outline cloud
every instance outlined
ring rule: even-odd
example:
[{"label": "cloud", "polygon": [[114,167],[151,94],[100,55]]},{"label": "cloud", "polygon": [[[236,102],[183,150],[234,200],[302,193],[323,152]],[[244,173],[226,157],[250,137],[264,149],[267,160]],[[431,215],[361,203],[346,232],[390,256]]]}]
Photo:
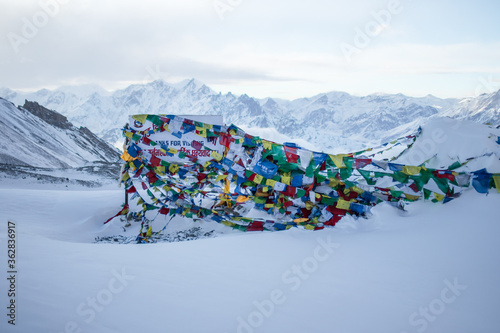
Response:
[{"label": "cloud", "polygon": [[[494,41],[456,42],[450,43],[448,39],[428,42],[416,38],[434,29],[444,35],[444,30],[437,26],[421,29],[422,21],[417,7],[433,8],[412,2],[387,26],[382,26],[369,45],[352,56],[352,63],[347,63],[339,47],[342,42],[352,43],[356,27],[363,27],[373,18],[371,12],[387,8],[387,1],[377,0],[338,1],[314,0],[305,2],[301,0],[277,1],[252,0],[232,1],[233,9],[221,20],[214,8],[214,0],[171,1],[149,0],[140,2],[128,0],[95,1],[91,0],[69,1],[59,9],[28,43],[19,46],[16,54],[5,36],[10,32],[22,34],[23,25],[43,9],[40,4],[62,0],[28,0],[8,3],[0,0],[0,36],[4,37],[0,45],[0,86],[29,89],[62,85],[69,83],[97,83],[109,89],[121,88],[130,83],[141,83],[148,79],[162,78],[171,81],[194,77],[217,89],[230,90],[257,96],[299,97],[334,90],[342,90],[362,94],[377,91],[413,93],[428,89],[427,93],[450,93],[454,86],[458,95],[464,93],[475,78],[483,73],[498,73],[499,41],[492,37]],[[461,87],[457,86],[456,80],[463,80]],[[450,10],[447,15],[459,15]],[[455,17],[450,22],[460,21]],[[442,24],[449,22],[444,18]]]}]

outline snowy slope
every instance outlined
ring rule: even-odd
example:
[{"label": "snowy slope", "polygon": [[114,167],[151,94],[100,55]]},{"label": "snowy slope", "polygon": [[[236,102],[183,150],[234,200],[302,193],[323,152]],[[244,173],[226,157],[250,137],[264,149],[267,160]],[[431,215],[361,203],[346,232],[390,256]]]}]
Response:
[{"label": "snowy slope", "polygon": [[425,164],[426,167],[438,169],[446,169],[454,163],[467,163],[454,171],[472,172],[484,168],[490,173],[500,173],[500,145],[498,142],[500,135],[500,129],[490,125],[486,125],[467,120],[460,120],[448,118],[433,118],[422,124],[423,130],[421,136],[418,137],[413,147],[399,157],[395,162],[408,165],[418,165]]},{"label": "snowy slope", "polygon": [[[118,217],[108,224],[102,223],[116,213],[123,202],[123,190],[69,190],[53,184],[34,190],[0,182],[0,210],[3,220],[15,223],[16,254],[15,297],[7,295],[12,281],[0,278],[1,302],[6,307],[14,298],[16,306],[16,326],[10,325],[6,315],[0,322],[0,332],[100,332],[250,333],[303,332],[326,333],[422,333],[491,333],[500,331],[500,298],[498,254],[500,250],[498,214],[499,193],[479,194],[471,187],[462,196],[446,204],[435,204],[429,201],[409,202],[405,212],[385,203],[375,206],[369,219],[346,216],[335,227],[312,232],[295,228],[278,232],[236,232],[213,222],[217,237],[185,242],[145,244],[116,244],[94,243],[95,238],[113,235],[136,236],[137,223],[128,229]],[[498,144],[490,136],[499,134],[498,129],[470,122],[437,118],[424,124],[422,134],[412,147],[423,152],[413,159],[436,156],[435,164],[445,164],[487,152],[498,160]],[[6,273],[8,229],[6,224],[0,229],[1,267]],[[184,225],[203,225],[195,221],[178,217],[167,227],[166,232],[174,232]]]},{"label": "snowy slope", "polygon": [[53,168],[79,167],[91,162],[99,161],[106,162],[116,162],[119,156],[117,151],[98,138],[85,128],[77,128],[67,121],[65,117],[34,103],[27,102],[24,108],[16,108],[12,103],[0,98],[0,130],[3,136],[0,146],[0,163],[14,165]]},{"label": "snowy slope", "polygon": [[[423,201],[408,206],[408,212],[402,215],[388,205],[377,206],[370,220],[345,219],[336,228],[313,232],[294,229],[275,233],[247,233],[187,242],[146,245],[90,244],[89,240],[107,230],[102,221],[115,212],[122,200],[122,191],[78,191],[1,189],[2,215],[17,225],[17,319],[15,328],[8,324],[5,316],[0,323],[1,332],[161,332],[192,333],[247,332],[383,333],[387,332],[484,333],[498,332],[500,328],[497,310],[500,306],[500,267],[496,264],[499,245],[500,226],[496,220],[499,195],[494,193],[488,196],[468,192],[462,198],[441,206]],[[4,250],[7,237],[5,227],[0,230],[0,242]],[[0,290],[8,290],[6,278],[0,280]],[[2,304],[8,304],[7,292],[2,292]],[[7,262],[5,249],[2,261]],[[24,209],[28,201],[31,209]]]},{"label": "snowy slope", "polygon": [[25,99],[34,100],[49,108],[58,110],[76,124],[85,126],[109,142],[114,144],[121,141],[120,128],[126,123],[128,115],[141,113],[170,114],[222,114],[225,122],[249,128],[271,128],[293,139],[303,139],[323,151],[345,150],[356,145],[355,149],[389,140],[416,129],[419,121],[438,115],[455,117],[483,122],[486,120],[496,125],[500,124],[498,113],[499,103],[495,93],[461,101],[456,99],[441,99],[430,95],[419,98],[410,97],[400,94],[375,94],[359,97],[343,92],[331,92],[291,101],[269,98],[257,99],[244,95],[237,96],[231,93],[223,94],[215,92],[201,82],[194,79],[172,84],[160,80],[145,84],[138,84],[110,93],[94,86],[72,87],[64,87],[51,91],[45,89],[31,93],[15,92],[4,88],[0,90],[0,96],[19,104]]}]

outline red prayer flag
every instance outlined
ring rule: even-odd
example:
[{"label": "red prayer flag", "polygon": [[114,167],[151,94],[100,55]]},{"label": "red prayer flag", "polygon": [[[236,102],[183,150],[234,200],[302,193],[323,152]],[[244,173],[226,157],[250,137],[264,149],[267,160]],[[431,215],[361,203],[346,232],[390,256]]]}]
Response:
[{"label": "red prayer flag", "polygon": [[370,159],[356,159],[356,169],[362,168],[366,166],[367,165],[371,164],[372,160]]},{"label": "red prayer flag", "polygon": [[160,165],[161,160],[157,157],[153,155],[152,156],[150,160],[150,165],[155,167]]},{"label": "red prayer flag", "polygon": [[287,160],[290,163],[297,163],[299,157],[297,153],[297,148],[293,147],[285,146],[283,146]]}]

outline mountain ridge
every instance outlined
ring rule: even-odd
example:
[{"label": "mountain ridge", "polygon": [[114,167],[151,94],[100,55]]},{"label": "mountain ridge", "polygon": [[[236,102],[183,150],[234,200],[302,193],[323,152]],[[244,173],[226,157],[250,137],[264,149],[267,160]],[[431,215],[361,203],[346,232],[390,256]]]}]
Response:
[{"label": "mountain ridge", "polygon": [[117,161],[119,157],[118,151],[111,147],[101,139],[96,136],[85,127],[76,127],[68,121],[65,116],[44,107],[35,102],[25,101],[24,105],[17,107],[11,102],[0,97],[0,129],[4,135],[4,139],[1,144],[1,150],[0,163],[10,165],[50,168],[68,168],[83,167],[93,162],[113,163]]},{"label": "mountain ridge", "polygon": [[307,141],[318,150],[330,151],[350,148],[355,149],[389,140],[415,130],[422,121],[431,117],[441,116],[500,124],[500,97],[500,91],[466,99],[443,99],[430,95],[422,97],[411,97],[400,94],[387,94],[377,93],[365,96],[354,96],[344,92],[334,91],[291,100],[275,99],[271,97],[259,99],[244,94],[238,95],[217,93],[201,82],[195,79],[189,79],[173,84],[158,80],[143,84],[134,84],[122,89],[102,94],[97,87],[90,85],[83,86],[81,94],[75,86],[71,89],[62,87],[52,91],[45,89],[30,93],[17,92],[4,88],[0,89],[0,96],[19,104],[25,99],[34,100],[67,116],[71,122],[87,127],[108,142],[118,146],[121,141],[121,128],[128,120],[128,115],[140,113],[167,114],[197,114],[202,115],[213,114],[222,115],[227,124],[231,123],[251,129],[273,128],[291,140],[300,139]]}]

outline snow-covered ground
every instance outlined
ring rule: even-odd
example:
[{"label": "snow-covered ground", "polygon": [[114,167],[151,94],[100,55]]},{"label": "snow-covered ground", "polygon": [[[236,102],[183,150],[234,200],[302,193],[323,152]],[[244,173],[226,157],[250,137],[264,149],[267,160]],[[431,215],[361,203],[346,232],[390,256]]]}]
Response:
[{"label": "snow-covered ground", "polygon": [[[240,232],[213,222],[199,222],[177,217],[168,224],[164,235],[174,235],[181,231],[186,235],[201,230],[196,241],[119,244],[112,239],[115,235],[134,238],[138,233],[139,223],[128,226],[119,216],[106,225],[106,220],[118,212],[124,200],[124,191],[108,180],[100,187],[85,187],[78,182],[57,183],[37,182],[32,179],[1,178],[0,183],[0,266],[4,275],[0,280],[1,332],[88,332],[261,333],[265,332],[364,333],[463,333],[500,333],[500,266],[498,262],[500,229],[498,209],[500,194],[493,189],[486,195],[477,193],[471,186],[460,197],[444,205],[421,201],[407,204],[404,212],[386,203],[376,205],[368,219],[346,216],[335,227],[317,231],[308,231],[295,228],[279,232]],[[485,167],[492,173],[498,172],[498,129],[468,122],[452,123],[441,119],[426,125],[413,148],[418,154],[404,153],[397,161],[428,161],[437,166],[447,166],[456,161],[464,162],[470,157],[477,157],[464,166],[464,170]],[[68,178],[80,179],[83,175],[75,171]],[[167,224],[168,220],[163,215],[155,222]],[[55,170],[45,175],[64,177]],[[108,239],[112,244],[96,240]],[[96,175],[95,181],[104,181]]]},{"label": "snow-covered ground", "polygon": [[[3,317],[0,326],[2,332],[307,332],[439,332],[500,332],[500,287],[498,202],[500,194],[481,195],[470,189],[460,198],[444,205],[418,201],[407,206],[407,213],[386,204],[376,206],[370,219],[345,218],[334,228],[314,232],[296,229],[279,232],[231,233],[212,238],[184,242],[122,245],[92,243],[96,236],[104,235],[115,223],[103,225],[103,221],[116,213],[123,201],[123,190],[68,190],[51,187],[34,190],[4,187],[0,189],[2,224],[0,236],[4,277],[1,281]],[[15,222],[16,238],[16,326],[8,325],[7,266],[7,221]]]}]

